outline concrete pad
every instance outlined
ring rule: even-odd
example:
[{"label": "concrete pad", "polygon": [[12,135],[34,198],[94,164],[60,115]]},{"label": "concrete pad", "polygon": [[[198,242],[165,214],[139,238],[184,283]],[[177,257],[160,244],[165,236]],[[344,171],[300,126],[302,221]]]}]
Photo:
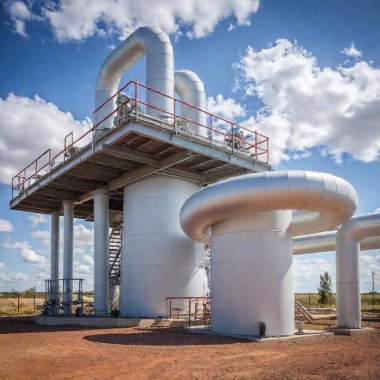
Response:
[{"label": "concrete pad", "polygon": [[365,328],[358,329],[340,328],[332,328],[328,330],[334,333],[334,335],[336,335],[350,336],[363,333],[367,333],[373,331],[374,329],[369,327],[365,327]]},{"label": "concrete pad", "polygon": [[280,340],[296,339],[315,336],[328,335],[332,334],[332,332],[328,332],[319,330],[306,330],[302,333],[298,333],[298,330],[295,330],[295,334],[290,336],[283,336],[265,337],[261,338],[257,336],[240,335],[230,334],[225,334],[212,332],[207,326],[201,328],[199,327],[194,327],[189,330],[195,333],[213,335],[217,335],[240,339],[244,339],[257,342],[275,341]]}]

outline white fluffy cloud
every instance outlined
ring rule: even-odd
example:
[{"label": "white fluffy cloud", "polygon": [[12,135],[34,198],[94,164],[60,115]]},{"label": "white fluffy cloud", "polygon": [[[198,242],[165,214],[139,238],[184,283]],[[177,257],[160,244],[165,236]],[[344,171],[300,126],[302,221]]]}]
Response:
[{"label": "white fluffy cloud", "polygon": [[27,217],[27,218],[30,222],[32,227],[36,227],[41,224],[44,224],[48,222],[48,218],[46,215],[42,214],[32,214]]},{"label": "white fluffy cloud", "polygon": [[[70,112],[62,112],[57,106],[52,103],[48,102],[36,95],[33,99],[27,97],[19,96],[10,93],[6,99],[0,98],[0,130],[2,131],[0,137],[0,182],[9,184],[12,177],[35,158],[48,148],[52,148],[53,154],[62,150],[64,145],[64,137],[73,130],[74,136],[78,137],[84,133],[86,129],[90,128],[90,123],[87,119],[80,122],[75,120]],[[41,160],[41,166],[47,162]],[[30,172],[29,175],[34,174]]]},{"label": "white fluffy cloud", "polygon": [[12,232],[13,230],[13,225],[9,221],[4,219],[0,219],[0,232]]},{"label": "white fluffy cloud", "polygon": [[211,113],[231,121],[235,121],[239,118],[244,117],[246,114],[245,106],[243,106],[234,99],[230,98],[225,99],[220,93],[215,97],[210,96],[207,100],[207,111]]},{"label": "white fluffy cloud", "polygon": [[248,96],[256,96],[263,104],[262,109],[243,124],[248,127],[255,129],[271,138],[271,162],[275,164],[282,160],[290,159],[294,154],[302,156],[314,148],[322,148],[321,151],[334,157],[337,162],[341,162],[344,153],[350,154],[354,159],[366,162],[378,160],[380,152],[380,69],[364,61],[358,61],[348,67],[320,67],[316,58],[300,46],[285,39],[280,39],[267,48],[257,51],[249,46],[235,66],[240,84]]},{"label": "white fluffy cloud", "polygon": [[349,57],[357,58],[362,56],[362,52],[358,50],[355,46],[353,42],[352,42],[350,47],[348,48],[343,49],[341,52],[341,54],[343,54]]},{"label": "white fluffy cloud", "polygon": [[[295,292],[316,292],[319,286],[320,276],[324,271],[328,271],[332,279],[332,288],[335,292],[336,275],[335,260],[335,253],[330,253],[326,254],[320,254],[324,257],[319,257],[315,255],[300,255],[294,256],[294,284]],[[360,256],[360,268],[361,290],[363,292],[368,292],[372,290],[372,270],[376,273],[380,273],[380,255],[379,250],[362,252]]]},{"label": "white fluffy cloud", "polygon": [[29,243],[30,242],[25,241],[15,242],[14,243],[9,240],[7,240],[3,245],[4,249],[9,249],[18,250],[23,261],[27,263],[40,264],[46,264],[47,262],[46,258],[44,256],[40,255],[34,250],[32,248]]},{"label": "white fluffy cloud", "polygon": [[185,34],[190,38],[199,38],[204,37],[212,33],[216,25],[221,21],[231,16],[235,18],[235,25],[230,25],[229,30],[242,25],[249,25],[251,15],[257,12],[259,5],[259,0],[216,0],[212,1],[194,0],[179,1],[175,0],[162,0],[153,3],[149,0],[116,0],[112,2],[101,0],[61,0],[56,3],[46,0],[41,5],[38,16],[31,12],[24,2],[16,1],[16,5],[10,4],[7,8],[16,31],[25,36],[25,21],[39,19],[49,23],[54,34],[59,41],[79,41],[97,35],[103,35],[107,33],[113,33],[124,38],[139,26],[148,25],[158,26],[168,33],[180,35]]},{"label": "white fluffy cloud", "polygon": [[27,37],[27,34],[25,30],[25,26],[26,22],[34,20],[39,20],[40,18],[33,13],[27,5],[22,1],[6,1],[6,8],[9,14],[14,27],[15,32],[23,36],[23,37]]}]

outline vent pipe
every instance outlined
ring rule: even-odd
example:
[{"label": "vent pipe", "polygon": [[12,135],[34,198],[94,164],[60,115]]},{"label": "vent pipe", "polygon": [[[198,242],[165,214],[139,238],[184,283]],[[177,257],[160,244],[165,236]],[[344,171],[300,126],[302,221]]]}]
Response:
[{"label": "vent pipe", "polygon": [[[95,104],[96,109],[105,102],[113,95],[117,92],[120,80],[125,71],[138,61],[142,56],[146,55],[146,85],[158,91],[171,97],[174,95],[174,69],[173,50],[169,38],[160,28],[152,27],[140,27],[126,39],[107,57],[102,66],[96,83]],[[165,111],[173,112],[173,101],[154,92],[146,90],[146,102]],[[106,117],[116,108],[115,101],[111,100],[95,113],[95,125]],[[113,117],[110,117],[102,123],[101,128],[111,128]],[[165,115],[164,112],[151,108],[146,111],[152,115]]]},{"label": "vent pipe", "polygon": [[[174,85],[175,91],[183,102],[192,105],[198,109],[192,107],[181,104],[181,115],[187,119],[192,120],[201,125],[206,125],[206,114],[205,110],[206,106],[206,97],[203,83],[195,73],[189,70],[179,70],[174,72]],[[200,126],[194,123],[190,123],[190,130],[192,133],[206,137],[207,135],[207,129]],[[197,109],[203,110],[205,112],[202,112]],[[177,114],[178,110],[176,110]]]}]

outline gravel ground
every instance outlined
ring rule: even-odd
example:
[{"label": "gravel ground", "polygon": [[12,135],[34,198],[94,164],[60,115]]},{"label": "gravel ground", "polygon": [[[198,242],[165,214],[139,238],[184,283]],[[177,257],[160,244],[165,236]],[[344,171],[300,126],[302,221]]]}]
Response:
[{"label": "gravel ground", "polygon": [[349,337],[342,337],[330,335],[290,340],[265,342],[254,342],[217,336],[190,333],[184,330],[124,328],[120,329],[93,329],[70,326],[64,327],[48,327],[35,325],[30,318],[1,317],[0,322],[0,379],[201,379],[373,379],[380,380],[380,330]]}]

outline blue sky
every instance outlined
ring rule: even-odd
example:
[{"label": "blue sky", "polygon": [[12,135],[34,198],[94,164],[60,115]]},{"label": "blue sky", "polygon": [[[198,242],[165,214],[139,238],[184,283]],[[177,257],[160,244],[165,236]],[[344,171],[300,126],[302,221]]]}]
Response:
[{"label": "blue sky", "polygon": [[[57,151],[63,147],[63,137],[72,130],[78,136],[88,127],[94,105],[94,90],[96,78],[103,60],[119,42],[139,25],[158,25],[170,34],[174,49],[176,69],[194,70],[204,82],[208,98],[208,109],[271,136],[272,162],[277,169],[301,169],[325,171],[343,177],[354,185],[359,195],[358,214],[371,212],[380,207],[379,185],[380,181],[380,3],[376,1],[270,1],[232,0],[228,2],[206,2],[198,0],[183,2],[164,0],[160,2],[160,18],[150,1],[119,0],[109,7],[109,2],[96,0],[50,2],[24,1],[3,1],[0,7],[0,246],[0,289],[42,287],[44,278],[48,277],[49,247],[49,219],[9,209],[10,177],[50,146]],[[297,291],[316,291],[320,274],[325,268],[335,275],[334,253],[325,253],[295,258],[295,285]],[[92,224],[76,221],[75,274],[86,279],[87,288],[92,288]],[[369,291],[371,269],[380,273],[380,254],[378,250],[362,253],[362,290]],[[124,75],[122,82],[132,79],[144,82],[144,62],[141,61]]]}]

